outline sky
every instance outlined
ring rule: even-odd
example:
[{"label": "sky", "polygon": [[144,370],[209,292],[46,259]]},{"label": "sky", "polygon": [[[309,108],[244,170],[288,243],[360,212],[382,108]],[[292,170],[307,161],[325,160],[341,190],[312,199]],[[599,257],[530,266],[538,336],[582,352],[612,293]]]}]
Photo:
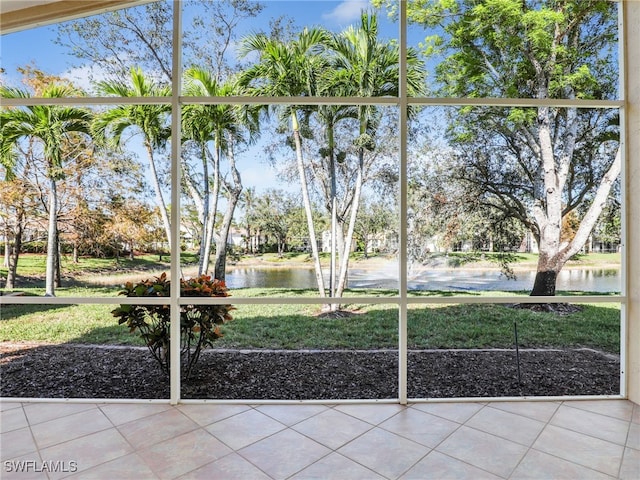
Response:
[{"label": "sky", "polygon": [[[31,63],[47,73],[64,76],[69,76],[82,82],[84,76],[82,68],[75,71],[71,66],[78,62],[65,48],[55,44],[56,26],[44,26],[38,28],[2,35],[0,39],[0,64],[5,71],[3,79],[12,84],[19,82],[19,76],[16,72],[16,68]],[[266,7],[260,17],[240,26],[240,30],[253,31],[267,25],[269,18],[275,18],[281,15],[287,15],[295,20],[298,25],[321,25],[332,30],[341,30],[346,26],[358,20],[361,10],[370,6],[369,0],[346,0],[340,1],[318,0],[278,0],[263,0],[262,2]],[[382,38],[397,38],[397,25],[391,23],[384,15],[380,15],[379,20]]]},{"label": "sky", "polygon": [[[78,85],[88,90],[90,86],[88,79],[88,66],[78,66],[79,60],[71,55],[66,48],[55,44],[56,26],[51,25],[0,36],[0,64],[5,71],[2,80],[13,86],[23,86],[20,82],[20,75],[16,72],[17,67],[30,64],[46,73],[69,78]],[[318,0],[286,0],[282,1],[262,0],[266,8],[259,17],[239,26],[240,35],[267,28],[269,18],[276,18],[282,15],[286,15],[294,20],[297,25],[322,26],[331,30],[340,31],[350,24],[358,21],[361,11],[371,6],[369,0],[344,0],[340,1]],[[288,190],[296,190],[293,185],[279,181],[278,171],[262,158],[259,168],[242,168],[243,183],[247,186],[254,185],[259,192],[269,188],[280,188]],[[381,36],[383,39],[396,38],[398,27],[382,14],[378,18]],[[138,152],[138,156],[144,164],[146,156],[140,147],[133,142],[128,147]],[[188,25],[186,13],[183,25]],[[255,154],[254,158],[262,156]]]}]

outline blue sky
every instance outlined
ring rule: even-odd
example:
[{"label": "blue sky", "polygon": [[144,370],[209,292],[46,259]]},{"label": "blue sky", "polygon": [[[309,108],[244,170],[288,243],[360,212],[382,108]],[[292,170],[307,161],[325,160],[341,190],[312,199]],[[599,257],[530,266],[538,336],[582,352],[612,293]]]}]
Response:
[{"label": "blue sky", "polygon": [[[13,86],[20,86],[20,76],[16,71],[17,67],[31,64],[49,74],[67,77],[83,87],[88,88],[87,68],[71,67],[78,64],[79,60],[68,53],[67,49],[54,43],[57,28],[53,25],[36,28],[0,36],[0,53],[1,65],[6,71],[3,79]],[[341,1],[315,0],[286,0],[282,1],[264,0],[262,2],[266,7],[261,16],[239,27],[240,35],[266,28],[269,19],[285,15],[293,19],[297,26],[321,26],[338,32],[359,19],[361,10],[370,7],[370,0],[345,0]],[[243,181],[247,186],[254,185],[260,190],[267,188],[285,188],[291,190],[298,189],[277,180],[279,176],[278,171],[266,162],[260,161],[260,167],[247,168],[246,162],[242,161],[240,166],[243,171]],[[385,39],[397,38],[397,25],[390,22],[385,15],[379,15],[380,36]],[[145,155],[135,141],[129,144],[129,148],[138,153],[138,157],[144,162]],[[259,158],[264,156],[255,154]]]},{"label": "blue sky", "polygon": [[[78,62],[64,48],[54,44],[53,40],[56,38],[56,26],[45,26],[0,36],[0,62],[5,71],[5,79],[13,84],[19,80],[15,68],[31,63],[47,73],[58,75],[63,75],[71,70],[73,64]],[[327,28],[338,31],[357,20],[362,9],[370,6],[369,0],[354,0],[332,1],[325,0],[303,1],[286,0],[282,1],[265,0],[261,1],[266,7],[262,15],[250,23],[241,26],[241,30],[252,31],[267,25],[268,19],[288,14],[299,25],[321,25]],[[397,38],[397,26],[388,21],[385,15],[380,15],[379,20],[382,38]]]}]

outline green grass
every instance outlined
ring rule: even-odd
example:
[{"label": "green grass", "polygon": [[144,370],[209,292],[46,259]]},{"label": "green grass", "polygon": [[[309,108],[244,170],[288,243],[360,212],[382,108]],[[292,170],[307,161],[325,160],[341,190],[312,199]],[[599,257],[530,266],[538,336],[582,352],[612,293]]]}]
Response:
[{"label": "green grass", "polygon": [[[118,259],[108,258],[80,257],[78,263],[73,263],[71,255],[63,255],[61,259],[61,268],[65,275],[75,275],[85,273],[93,273],[144,270],[168,270],[170,266],[170,258],[168,254],[163,254],[162,259],[156,254],[137,255],[132,261],[127,257],[122,257]],[[22,254],[19,258],[17,272],[18,276],[43,276],[46,268],[46,254]],[[197,254],[188,252],[181,252],[181,265],[197,263]],[[7,272],[7,267],[0,267],[0,277],[6,278]]]},{"label": "green grass", "polygon": [[[583,311],[566,317],[490,304],[412,305],[409,310],[408,348],[512,348],[514,344],[514,321],[517,325],[520,347],[588,347],[615,353],[619,352],[619,332],[620,312],[619,303],[584,305]],[[306,349],[353,349],[398,348],[398,314],[396,305],[346,305],[354,314],[345,318],[319,318],[319,305],[275,305],[239,305],[234,314],[235,319],[224,327],[225,337],[218,342],[219,347]],[[115,305],[3,305],[0,314],[0,341],[27,342],[141,345],[139,338],[118,324],[110,312]],[[82,258],[78,264],[73,264],[67,256],[63,260],[63,270],[71,274],[101,272],[161,271],[169,269],[168,256],[161,259],[156,255],[143,255],[130,260]],[[279,297],[316,296],[315,290],[283,289],[244,289],[232,292],[235,297],[267,297],[276,301]],[[100,297],[117,295],[121,287],[88,287],[75,286],[55,289],[58,297]],[[44,271],[45,255],[22,255],[17,274],[25,276],[41,276]],[[620,256],[615,254],[594,254],[578,258],[575,262],[591,265],[614,263]],[[301,262],[310,257],[305,253],[290,253],[281,258],[274,254],[266,256],[266,260],[274,263]],[[389,290],[346,291],[345,296],[394,296],[397,292]],[[410,292],[411,297],[457,297],[455,291]],[[529,292],[464,292],[465,296],[525,295]],[[28,295],[44,295],[44,284],[35,287],[19,288]],[[517,254],[517,262],[535,262],[535,254]],[[196,259],[193,254],[183,253],[182,264],[194,263]],[[581,296],[589,292],[557,292],[561,294]],[[6,275],[6,269],[0,269],[0,275]]]},{"label": "green grass", "polygon": [[0,341],[20,342],[67,343],[107,344],[126,345],[143,345],[137,336],[129,334],[127,329],[120,326],[110,312],[115,307],[110,305],[3,305],[2,319],[0,321]]},{"label": "green grass", "polygon": [[[408,319],[408,348],[514,348],[514,322],[516,322],[520,347],[587,347],[614,353],[619,353],[620,308],[618,303],[585,305],[581,312],[566,316],[547,313],[539,313],[498,304],[410,305]],[[238,305],[233,314],[235,319],[223,327],[224,337],[218,341],[218,347],[296,349],[357,349],[398,348],[398,310],[395,304],[375,305],[345,305],[354,314],[344,318],[321,318],[319,305],[275,305]],[[142,345],[139,338],[117,323],[111,312],[113,305],[3,305],[0,317],[0,341],[27,342]],[[237,296],[267,296],[272,299],[288,296],[314,296],[314,290],[260,289],[243,289]],[[346,296],[393,295],[393,291],[350,291]],[[69,288],[58,290],[59,296],[85,295],[78,290]],[[99,292],[91,290],[94,295],[114,295],[114,289],[105,289]],[[481,295],[498,295],[500,292],[482,292]],[[439,292],[428,292],[421,295],[433,295]]]},{"label": "green grass", "polygon": [[519,347],[526,348],[554,347],[561,348],[569,347],[574,348],[588,347],[613,353],[619,353],[620,329],[620,310],[617,304],[584,305],[581,312],[565,316],[549,313],[532,312],[524,309],[515,309],[504,305],[478,304],[472,305],[464,305],[419,307],[410,309],[408,320],[408,348],[513,348],[515,343],[514,323],[517,329]]},{"label": "green grass", "polygon": [[305,349],[356,349],[393,348],[397,347],[397,327],[398,321],[397,308],[392,305],[350,305],[353,315],[342,318],[319,318],[320,309],[319,305],[241,305],[234,313],[234,320],[223,327],[225,335],[219,342],[220,347],[249,348]]}]

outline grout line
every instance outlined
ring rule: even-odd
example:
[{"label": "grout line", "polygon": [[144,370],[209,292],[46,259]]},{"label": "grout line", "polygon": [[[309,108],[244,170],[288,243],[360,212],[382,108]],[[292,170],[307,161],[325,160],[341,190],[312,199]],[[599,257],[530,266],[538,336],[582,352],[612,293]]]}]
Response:
[{"label": "grout line", "polygon": [[[585,413],[599,416],[604,418],[610,421],[614,421],[618,422],[627,423],[627,434],[625,437],[625,443],[621,443],[593,435],[593,434],[582,431],[576,430],[569,426],[559,425],[549,423],[553,426],[559,428],[581,435],[587,436],[587,437],[606,442],[615,445],[619,446],[626,447],[626,442],[628,439],[628,434],[630,427],[631,422],[628,420],[623,420],[619,418],[600,414],[592,411],[574,408],[570,405],[560,405],[568,408],[572,408],[581,412]],[[558,408],[549,422],[551,422],[557,413],[560,408],[559,406]]]}]

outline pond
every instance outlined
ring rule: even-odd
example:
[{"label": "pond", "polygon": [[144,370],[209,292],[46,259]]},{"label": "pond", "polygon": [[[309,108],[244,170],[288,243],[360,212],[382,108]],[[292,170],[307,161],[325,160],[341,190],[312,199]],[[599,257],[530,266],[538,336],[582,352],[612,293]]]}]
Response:
[{"label": "pond", "polygon": [[[478,291],[483,290],[510,291],[528,291],[533,287],[535,271],[516,271],[516,279],[512,280],[505,277],[500,271],[475,269],[446,269],[440,268],[411,273],[407,284],[410,290]],[[226,277],[227,286],[231,289],[240,288],[287,288],[312,289],[316,288],[315,274],[313,269],[301,268],[242,268],[229,268]],[[557,283],[557,290],[568,290],[607,293],[612,292],[620,292],[621,286],[620,270],[613,268],[566,268],[560,272]],[[364,288],[398,289],[397,267],[392,265],[376,269],[350,269],[348,287],[353,289]],[[324,280],[328,283],[327,275]]]}]

